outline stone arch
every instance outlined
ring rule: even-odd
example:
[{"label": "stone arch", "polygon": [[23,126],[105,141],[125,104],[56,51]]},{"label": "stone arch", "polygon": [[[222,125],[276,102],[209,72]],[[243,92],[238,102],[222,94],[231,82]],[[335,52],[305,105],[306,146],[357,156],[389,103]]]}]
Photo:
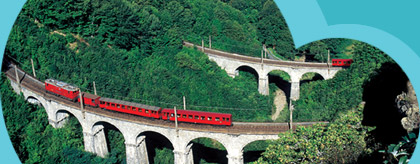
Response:
[{"label": "stone arch", "polygon": [[[308,78],[311,78],[309,79],[310,81],[319,80],[326,80],[327,78],[327,74],[326,76],[324,72],[313,71],[309,71],[304,73],[300,76],[299,80],[300,78],[300,81],[304,80],[308,80]],[[314,79],[315,78],[317,79]],[[311,79],[313,80],[310,80]]]},{"label": "stone arch", "polygon": [[60,128],[64,126],[68,120],[68,119],[70,116],[74,116],[77,120],[79,124],[83,127],[83,123],[79,117],[70,111],[68,110],[63,109],[59,109],[55,111],[54,116],[53,118],[55,123],[54,123],[56,128]]},{"label": "stone arch", "polygon": [[45,106],[41,103],[42,102],[35,97],[33,96],[27,96],[26,99],[26,101],[32,104],[41,105],[43,107]]},{"label": "stone arch", "polygon": [[253,67],[249,65],[241,65],[239,66],[234,69],[235,71],[235,76],[239,75],[239,71],[243,71],[248,72],[254,75],[258,83],[259,76],[260,78],[260,75],[256,68]]},{"label": "stone arch", "polygon": [[[136,155],[141,157],[140,158],[141,163],[156,163],[155,159],[159,152],[156,152],[156,149],[160,149],[162,152],[170,150],[172,154],[175,149],[175,146],[173,142],[170,137],[166,134],[155,131],[149,130],[145,131],[143,131],[137,135],[136,140],[136,144],[138,144],[137,152]],[[170,157],[163,160],[172,160],[171,158],[175,156]]]},{"label": "stone arch", "polygon": [[274,83],[277,87],[283,91],[287,98],[288,100],[290,96],[291,79],[292,81],[292,76],[288,71],[281,69],[274,69],[267,73],[269,83]]},{"label": "stone arch", "polygon": [[323,75],[318,72],[305,72],[305,73],[301,75],[299,83],[300,83],[300,85],[304,84],[305,83],[312,82],[310,81],[326,80],[325,75]]},{"label": "stone arch", "polygon": [[[95,153],[99,156],[104,157],[108,154],[111,149],[111,152],[113,148],[116,148],[112,145],[122,142],[123,145],[126,140],[126,137],[123,132],[121,127],[117,125],[107,121],[101,120],[99,120],[92,124],[91,129],[91,135],[93,142],[93,149]],[[118,131],[122,135],[118,135],[118,133],[114,133],[116,138],[114,138],[117,143],[112,143],[109,141],[109,137],[111,129],[112,130]],[[124,157],[127,154],[123,154]],[[123,140],[124,142],[120,141]]]},{"label": "stone arch", "polygon": [[[194,163],[200,163],[201,160],[205,160],[206,162],[215,163],[228,163],[228,157],[227,159],[228,152],[228,148],[226,144],[216,139],[210,137],[202,136],[200,137],[195,137],[188,141],[184,148],[188,151],[190,151],[189,155],[190,154]],[[207,145],[205,144],[209,142],[215,142],[214,145]],[[209,146],[214,146],[212,147],[207,147]]]},{"label": "stone arch", "polygon": [[[264,152],[268,144],[266,140],[253,140],[255,141],[250,141],[243,146],[242,150],[244,163],[247,163],[252,162],[258,160],[259,157],[261,157],[261,153]],[[248,146],[254,146],[250,148]]]}]

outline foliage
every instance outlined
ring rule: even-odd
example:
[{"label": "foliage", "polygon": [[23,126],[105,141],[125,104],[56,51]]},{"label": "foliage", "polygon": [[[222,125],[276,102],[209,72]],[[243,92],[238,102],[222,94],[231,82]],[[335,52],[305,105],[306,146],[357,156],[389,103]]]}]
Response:
[{"label": "foliage", "polygon": [[172,150],[171,150],[167,148],[160,149],[156,148],[156,150],[155,148],[156,154],[154,158],[154,163],[159,164],[165,164],[174,163],[174,158]]},{"label": "foliage", "polygon": [[269,75],[278,76],[284,80],[287,81],[291,81],[290,75],[287,73],[283,71],[277,70],[273,70],[275,71],[271,71],[269,74]]},{"label": "foliage", "polygon": [[[68,82],[81,87],[83,91],[92,92],[94,80],[98,92],[101,96],[138,102],[145,104],[166,107],[178,106],[182,104],[182,96],[186,96],[188,109],[233,113],[235,120],[266,121],[271,110],[272,99],[258,94],[255,80],[243,75],[232,80],[216,64],[212,62],[203,54],[191,49],[182,49],[180,41],[181,34],[200,34],[208,22],[218,20],[238,22],[238,25],[251,26],[243,14],[224,3],[217,1],[169,1],[165,6],[149,1],[141,1],[109,0],[104,2],[92,1],[76,1],[83,4],[86,13],[77,25],[56,26],[52,23],[44,23],[55,20],[49,17],[65,17],[69,14],[78,15],[72,10],[63,10],[44,6],[44,2],[40,0],[32,0],[25,4],[24,11],[20,14],[9,39],[6,54],[16,59],[26,71],[31,72],[30,63],[30,58],[34,59],[35,67],[39,79],[53,78]],[[233,32],[226,32],[224,28],[216,32],[221,36],[230,38],[234,40],[241,40],[239,35],[248,35],[244,41],[257,45],[256,36],[251,27],[241,27],[244,31],[234,36],[226,36]],[[139,28],[135,28],[141,33],[128,33],[120,34],[113,29],[132,28],[124,23],[135,22],[140,21]],[[255,110],[231,110],[226,108],[257,109]],[[52,16],[41,16],[43,12],[51,12]],[[34,6],[43,7],[33,14]],[[121,17],[126,17],[128,22],[120,22]],[[134,43],[116,43],[124,40]],[[108,10],[114,7],[120,11]],[[198,17],[206,20],[197,21]],[[56,24],[60,24],[61,20],[57,20]],[[210,107],[226,107],[224,108],[208,108]]]},{"label": "foliage", "polygon": [[381,67],[383,63],[389,62],[393,63],[394,61],[380,50],[365,43],[356,43],[354,50],[354,62],[350,67],[350,68],[339,71],[332,79],[320,81],[315,81],[302,84],[300,91],[300,99],[294,103],[295,107],[293,119],[297,121],[319,121],[332,120],[339,111],[344,111],[356,107],[362,100],[363,86],[377,70]]},{"label": "foliage", "polygon": [[255,163],[345,163],[356,163],[359,155],[363,154],[370,153],[370,149],[366,148],[366,143],[364,139],[368,134],[369,129],[361,125],[363,106],[350,110],[340,115],[338,119],[326,125],[324,124],[318,124],[308,127],[298,127],[295,132],[288,132],[279,134],[279,138],[269,145],[261,158]]},{"label": "foliage", "polygon": [[119,157],[113,154],[122,154],[118,151],[126,151],[123,143],[120,149],[111,150],[110,155],[106,158],[101,158],[90,153],[84,152],[82,132],[82,129],[78,121],[75,117],[70,117],[65,126],[59,129],[55,129],[48,124],[48,118],[45,110],[41,107],[30,104],[25,101],[22,95],[18,95],[13,92],[6,77],[2,74],[0,90],[1,94],[2,107],[7,129],[14,148],[22,163],[121,163],[121,158],[125,159],[125,157]]},{"label": "foliage", "polygon": [[417,141],[417,138],[415,133],[409,133],[408,136],[404,136],[402,140],[397,144],[391,144],[385,149],[387,150],[382,150],[378,151],[386,154],[386,158],[383,163],[397,163],[407,164],[413,153],[415,149]]}]

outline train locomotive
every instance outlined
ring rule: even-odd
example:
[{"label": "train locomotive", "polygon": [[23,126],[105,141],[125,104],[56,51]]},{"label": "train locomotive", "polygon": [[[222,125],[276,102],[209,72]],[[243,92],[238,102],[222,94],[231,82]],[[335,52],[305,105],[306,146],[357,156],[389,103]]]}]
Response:
[{"label": "train locomotive", "polygon": [[[59,97],[61,97],[74,102],[78,102],[82,101],[84,105],[103,109],[140,116],[149,118],[160,119],[171,121],[175,121],[175,113],[174,109],[163,109],[160,107],[153,106],[120,100],[109,98],[103,97],[85,92],[80,93],[80,89],[73,85],[60,81],[53,79],[46,79],[45,82],[45,91]],[[177,110],[177,118],[178,122],[182,122],[202,124],[217,125],[224,125],[228,126],[232,125],[232,114],[197,111],[189,110]],[[81,95],[82,99],[83,100],[78,96]]]}]

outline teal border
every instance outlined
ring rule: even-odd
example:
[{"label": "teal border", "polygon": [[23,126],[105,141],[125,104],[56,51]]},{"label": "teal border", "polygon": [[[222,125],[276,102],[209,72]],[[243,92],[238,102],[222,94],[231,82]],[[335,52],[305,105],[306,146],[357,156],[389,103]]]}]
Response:
[{"label": "teal border", "polygon": [[[351,1],[351,5],[344,2],[319,0],[319,4],[317,0],[275,0],[283,14],[291,30],[296,46],[298,47],[310,42],[327,38],[349,38],[359,40],[373,45],[379,48],[391,56],[403,69],[407,74],[413,84],[416,91],[420,85],[420,77],[416,70],[420,70],[420,59],[419,57],[420,45],[418,45],[419,37],[420,22],[416,21],[420,13],[418,9],[420,2],[410,0],[402,2],[385,3],[378,0],[372,0],[368,2],[359,0],[355,0]],[[2,59],[6,42],[13,23],[25,0],[2,0],[0,3],[0,41],[0,59]],[[12,146],[5,127],[3,115],[0,110],[0,159],[6,163],[20,163],[20,162]],[[420,162],[419,158],[420,154],[417,148],[410,163],[415,163]]]},{"label": "teal border", "polygon": [[[416,18],[420,15],[419,7],[420,3],[416,1],[392,2],[387,2],[376,0],[365,1],[357,0],[348,1],[306,0],[274,0],[279,7],[291,31],[296,46],[299,47],[305,44],[318,40],[329,38],[348,38],[363,41],[379,48],[389,55],[400,65],[407,75],[412,83],[416,91],[419,91],[420,81],[420,77],[417,71],[420,70],[420,63],[419,52],[414,52],[412,48],[407,46],[406,42],[416,46],[415,48],[420,51],[419,38],[419,28],[412,27],[420,27],[420,22],[415,23]],[[410,163],[420,163],[418,147],[417,146]],[[398,39],[403,38],[403,40]]]},{"label": "teal border", "polygon": [[[0,23],[1,21],[0,28],[0,61],[2,61],[4,53],[5,46],[11,29],[14,22],[19,12],[23,5],[26,0],[0,0]],[[1,109],[0,111],[0,144],[1,146],[0,151],[0,155],[1,163],[11,163],[9,164],[21,163],[11,143],[8,133],[6,129],[3,114]],[[1,107],[1,101],[0,103],[0,109]]]}]

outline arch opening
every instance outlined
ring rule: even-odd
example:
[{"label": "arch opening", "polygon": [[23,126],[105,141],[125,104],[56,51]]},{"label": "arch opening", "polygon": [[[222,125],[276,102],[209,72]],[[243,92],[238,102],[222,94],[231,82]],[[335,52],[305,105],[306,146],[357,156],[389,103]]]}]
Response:
[{"label": "arch opening", "polygon": [[56,116],[55,116],[57,120],[61,118],[62,119],[61,124],[62,125],[60,130],[62,129],[67,134],[66,137],[66,142],[69,142],[70,146],[68,147],[77,148],[81,148],[83,151],[84,147],[83,134],[83,129],[81,124],[78,118],[70,112],[69,112],[65,110],[59,110],[56,112]]},{"label": "arch opening", "polygon": [[322,80],[326,80],[325,79],[321,74],[314,72],[308,72],[304,74],[303,74],[301,78],[300,79],[300,85],[314,81]]},{"label": "arch opening", "polygon": [[243,65],[239,67],[235,70],[235,74],[240,76],[245,77],[249,79],[255,79],[255,80],[258,84],[259,76],[258,72],[255,69],[251,67],[246,65]]},{"label": "arch opening", "polygon": [[254,162],[258,160],[262,155],[263,152],[265,151],[269,144],[269,141],[263,140],[259,140],[248,143],[243,149],[243,153],[244,163]]},{"label": "arch opening", "polygon": [[116,159],[116,163],[126,163],[126,154],[125,139],[121,131],[115,126],[107,122],[101,121],[96,123],[95,123],[92,128],[94,133],[98,133],[95,136],[94,141],[96,145],[102,145],[95,148],[96,153],[101,156],[102,155],[107,155],[108,158],[111,158]]},{"label": "arch opening", "polygon": [[188,145],[192,144],[191,149],[192,149],[194,164],[205,163],[218,163],[227,164],[228,162],[227,155],[227,151],[224,145],[218,141],[214,139],[203,137],[199,137],[201,138],[192,139],[194,140],[190,141]]},{"label": "arch opening", "polygon": [[151,131],[148,131],[140,133],[138,138],[141,136],[145,136],[146,147],[147,151],[148,159],[149,163],[174,163],[174,155],[173,151],[174,149],[173,145],[169,139],[165,136],[159,133]]},{"label": "arch opening", "polygon": [[32,104],[38,105],[39,106],[44,107],[44,105],[36,98],[32,96],[28,96],[26,100],[28,102]]},{"label": "arch opening", "polygon": [[290,75],[286,72],[281,70],[273,70],[268,73],[268,77],[269,83],[270,93],[273,93],[275,97],[274,98],[274,102],[275,108],[272,115],[271,119],[283,122],[286,121],[287,117],[284,112],[282,114],[281,112],[288,108],[290,100],[291,90],[291,79]]}]

